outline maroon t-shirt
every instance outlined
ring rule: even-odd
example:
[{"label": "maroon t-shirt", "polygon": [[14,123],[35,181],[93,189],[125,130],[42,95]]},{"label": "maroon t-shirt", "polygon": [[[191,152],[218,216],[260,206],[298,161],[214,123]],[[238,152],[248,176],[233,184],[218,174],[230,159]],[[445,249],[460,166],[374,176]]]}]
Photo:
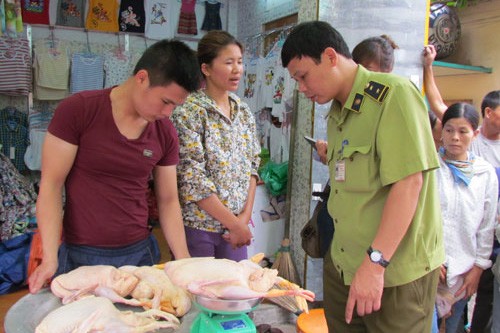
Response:
[{"label": "maroon t-shirt", "polygon": [[60,103],[48,128],[50,133],[65,141],[78,146],[78,151],[72,168],[65,182],[66,198],[63,225],[63,233],[64,241],[70,244],[86,245],[104,247],[115,247],[128,245],[146,238],[149,234],[147,226],[148,214],[147,195],[147,183],[153,168],[157,165],[165,166],[178,164],[179,158],[179,149],[177,133],[169,118],[149,123],[138,139],[129,140],[120,133],[111,114],[110,89],[81,92],[71,96]]}]

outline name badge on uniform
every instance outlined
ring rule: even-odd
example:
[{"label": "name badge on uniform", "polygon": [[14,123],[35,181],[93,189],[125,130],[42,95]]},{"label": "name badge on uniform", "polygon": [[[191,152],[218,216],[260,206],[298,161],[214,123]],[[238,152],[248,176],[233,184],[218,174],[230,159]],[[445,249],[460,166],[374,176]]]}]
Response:
[{"label": "name badge on uniform", "polygon": [[344,160],[340,160],[335,163],[335,181],[341,182],[345,181],[345,162]]}]

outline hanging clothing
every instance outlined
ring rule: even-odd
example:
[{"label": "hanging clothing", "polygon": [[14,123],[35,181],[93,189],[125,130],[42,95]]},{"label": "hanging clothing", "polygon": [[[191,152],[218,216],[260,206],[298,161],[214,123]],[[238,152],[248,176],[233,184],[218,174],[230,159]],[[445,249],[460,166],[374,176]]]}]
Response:
[{"label": "hanging clothing", "polygon": [[71,73],[70,92],[73,94],[85,90],[95,90],[102,89],[104,84],[104,61],[102,56],[90,53],[74,53],[71,62]]},{"label": "hanging clothing", "polygon": [[203,23],[201,29],[206,31],[217,30],[222,30],[222,24],[220,14],[221,3],[217,1],[205,1],[205,9],[206,11]]},{"label": "hanging clothing", "polygon": [[5,20],[5,28],[4,33],[8,36],[12,38],[17,38],[18,33],[23,31],[23,26],[21,8],[21,0],[4,0]]},{"label": "hanging clothing", "polygon": [[147,38],[160,40],[166,38],[172,38],[174,34],[175,27],[172,23],[170,13],[172,12],[171,7],[168,0],[146,0],[145,3],[146,18],[145,31],[145,35]]},{"label": "hanging clothing", "polygon": [[0,35],[1,37],[6,30],[5,21],[5,15],[4,0],[0,0]]},{"label": "hanging clothing", "polygon": [[50,0],[22,0],[22,4],[21,8],[22,14],[22,19],[24,23],[38,24],[42,24],[49,25],[49,12]]},{"label": "hanging clothing", "polygon": [[68,88],[70,69],[70,60],[68,53],[66,42],[49,39],[37,42],[34,49],[35,53],[33,66],[34,70],[34,77],[33,84],[35,97],[39,100],[63,100],[68,94]]},{"label": "hanging clothing", "polygon": [[75,27],[83,28],[84,26],[85,0],[59,0],[57,11],[56,22],[57,25]]},{"label": "hanging clothing", "polygon": [[197,28],[197,24],[195,10],[196,0],[182,0],[182,3],[180,12],[177,32],[180,34],[184,34],[197,35],[198,33]]},{"label": "hanging clothing", "polygon": [[85,28],[90,30],[94,30],[112,32],[118,32],[118,2],[115,0],[104,1],[100,0],[89,0],[89,9],[86,20]]},{"label": "hanging clothing", "polygon": [[27,96],[30,91],[32,78],[31,75],[31,60],[29,43],[27,39],[0,37],[0,94],[4,94],[12,96]]},{"label": "hanging clothing", "polygon": [[1,152],[10,159],[18,171],[22,172],[26,170],[27,168],[24,161],[24,155],[29,143],[28,139],[27,118],[25,114],[13,107],[7,107],[0,111],[0,142],[2,146]]},{"label": "hanging clothing", "polygon": [[119,15],[119,21],[120,31],[127,32],[144,33],[145,29],[145,14],[144,3],[143,1],[129,0],[121,0],[120,4]]},{"label": "hanging clothing", "polygon": [[129,70],[128,70],[131,57],[129,53],[119,49],[114,52],[104,52],[104,67],[105,79],[104,88],[106,88],[121,84],[128,79],[129,75]]},{"label": "hanging clothing", "polygon": [[24,160],[27,167],[31,170],[41,170],[41,160],[42,148],[43,144],[47,131],[48,126],[53,115],[53,111],[46,111],[30,110],[30,113],[28,117],[29,127],[29,144],[27,148],[24,156]]}]

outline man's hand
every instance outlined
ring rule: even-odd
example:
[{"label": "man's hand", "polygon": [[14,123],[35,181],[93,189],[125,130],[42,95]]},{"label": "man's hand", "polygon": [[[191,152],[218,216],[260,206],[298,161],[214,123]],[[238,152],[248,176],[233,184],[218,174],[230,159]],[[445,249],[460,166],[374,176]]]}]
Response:
[{"label": "man's hand", "polygon": [[326,141],[321,140],[317,140],[315,147],[320,158],[320,160],[323,164],[327,164],[327,151],[328,145]]},{"label": "man's hand", "polygon": [[381,301],[384,285],[384,273],[385,269],[379,265],[371,262],[366,255],[365,259],[356,272],[350,287],[345,313],[345,318],[347,323],[350,323],[352,319],[355,305],[358,316],[363,316],[379,310],[381,306]]},{"label": "man's hand", "polygon": [[41,265],[37,267],[33,273],[29,277],[28,281],[30,293],[35,294],[39,292],[41,288],[47,286],[49,281],[53,276],[57,270],[58,264],[57,262],[50,262],[42,261]]}]

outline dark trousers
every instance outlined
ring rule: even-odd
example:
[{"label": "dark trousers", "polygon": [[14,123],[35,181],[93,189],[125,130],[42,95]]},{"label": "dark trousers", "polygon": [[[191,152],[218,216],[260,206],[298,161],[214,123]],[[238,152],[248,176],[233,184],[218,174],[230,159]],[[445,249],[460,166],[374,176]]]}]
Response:
[{"label": "dark trousers", "polygon": [[493,286],[494,276],[491,269],[483,270],[478,286],[475,303],[471,326],[471,333],[491,333],[491,321],[493,298]]},{"label": "dark trousers", "polygon": [[148,238],[128,246],[117,248],[103,248],[86,246],[74,245],[62,243],[59,249],[58,256],[59,265],[55,276],[71,271],[81,266],[98,265],[110,265],[116,267],[127,265],[142,266],[150,266],[158,263],[160,259],[160,253],[157,241],[154,235],[150,234]]}]

